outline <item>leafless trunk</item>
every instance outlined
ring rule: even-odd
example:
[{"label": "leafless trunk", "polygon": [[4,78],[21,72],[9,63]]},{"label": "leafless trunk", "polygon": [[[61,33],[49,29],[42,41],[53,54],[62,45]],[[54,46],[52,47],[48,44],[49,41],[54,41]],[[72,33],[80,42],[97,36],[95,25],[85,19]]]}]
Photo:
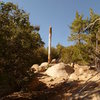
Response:
[{"label": "leafless trunk", "polygon": [[52,27],[50,25],[49,32],[49,38],[48,51],[48,63],[52,62],[51,61],[51,44],[52,32]]}]

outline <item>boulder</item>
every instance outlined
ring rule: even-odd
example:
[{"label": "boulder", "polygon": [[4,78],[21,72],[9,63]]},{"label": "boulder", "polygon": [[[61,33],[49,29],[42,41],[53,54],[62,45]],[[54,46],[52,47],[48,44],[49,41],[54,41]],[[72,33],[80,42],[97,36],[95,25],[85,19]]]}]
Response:
[{"label": "boulder", "polygon": [[55,66],[50,67],[46,70],[46,74],[53,77],[54,78],[62,78],[60,77],[68,78],[68,73],[67,72],[66,65],[64,63],[60,63],[58,64],[53,65]]},{"label": "boulder", "polygon": [[48,65],[48,62],[45,62],[41,63],[42,64],[38,67],[48,67],[49,63]]},{"label": "boulder", "polygon": [[39,70],[39,65],[38,64],[34,64],[31,68],[31,72],[32,71],[38,72]]},{"label": "boulder", "polygon": [[52,59],[51,63],[54,64],[58,61],[56,59]]},{"label": "boulder", "polygon": [[45,71],[48,67],[49,66],[48,62],[46,62],[42,63],[39,67],[39,71],[41,72]]}]

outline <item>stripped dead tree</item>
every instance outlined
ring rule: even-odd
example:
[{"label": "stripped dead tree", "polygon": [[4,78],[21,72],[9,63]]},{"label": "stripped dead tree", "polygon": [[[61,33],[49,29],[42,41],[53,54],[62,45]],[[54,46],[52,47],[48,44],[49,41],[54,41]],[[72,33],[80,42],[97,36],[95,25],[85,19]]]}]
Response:
[{"label": "stripped dead tree", "polygon": [[49,32],[49,37],[48,50],[48,63],[51,63],[51,44],[52,32],[52,27],[50,25]]}]

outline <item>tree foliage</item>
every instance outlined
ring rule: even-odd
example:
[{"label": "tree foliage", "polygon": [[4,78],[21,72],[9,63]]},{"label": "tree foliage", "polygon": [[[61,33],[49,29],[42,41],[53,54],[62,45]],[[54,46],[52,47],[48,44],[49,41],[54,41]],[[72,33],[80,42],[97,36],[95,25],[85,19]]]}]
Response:
[{"label": "tree foliage", "polygon": [[[72,41],[79,41],[74,44],[78,46],[76,47],[80,50],[80,54],[82,59],[81,61],[84,61],[88,64],[93,64],[94,62],[95,57],[99,55],[100,52],[97,53],[96,50],[96,40],[98,40],[98,51],[100,51],[99,47],[100,45],[100,39],[99,41],[100,37],[100,32],[98,31],[100,28],[100,21],[96,20],[99,18],[100,18],[100,15],[94,13],[92,9],[90,9],[90,17],[89,19],[85,18],[87,19],[83,19],[83,17],[81,14],[80,16],[78,12],[76,12],[76,16],[73,22],[72,23],[70,29],[71,27],[71,31],[72,33],[70,35],[69,40]],[[89,27],[84,31],[82,30],[86,29],[84,28],[88,26],[90,25],[90,27]],[[97,35],[98,37],[95,36]]]},{"label": "tree foliage", "polygon": [[29,16],[25,11],[18,8],[18,6],[17,6],[12,3],[8,2],[9,3],[0,2],[0,67],[1,67],[6,71],[12,73],[14,76],[19,77],[20,77],[25,74],[26,70],[30,67],[35,63],[40,63],[39,59],[41,59],[42,58],[38,56],[39,54],[38,55],[39,48],[43,47],[44,43],[41,38],[38,32],[39,30],[39,28],[31,25],[29,21]]},{"label": "tree foliage", "polygon": [[87,22],[87,20],[83,20],[83,15],[79,15],[78,11],[77,13],[76,11],[76,16],[70,27],[71,31],[71,34],[69,38],[70,41],[76,41],[76,43],[81,44],[79,43],[83,42],[84,38],[84,34],[81,32],[84,27],[86,26]]}]

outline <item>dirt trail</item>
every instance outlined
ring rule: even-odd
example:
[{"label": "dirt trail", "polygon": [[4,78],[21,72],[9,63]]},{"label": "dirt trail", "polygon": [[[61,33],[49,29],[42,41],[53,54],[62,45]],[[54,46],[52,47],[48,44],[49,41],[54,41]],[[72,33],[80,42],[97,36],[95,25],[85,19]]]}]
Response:
[{"label": "dirt trail", "polygon": [[[30,83],[29,88],[30,86],[30,92],[24,92],[22,91],[14,93],[5,97],[1,99],[0,100],[100,100],[100,79],[95,79],[95,80],[93,79],[92,81],[92,79],[86,82],[86,80],[73,80],[65,79],[61,77],[62,78],[54,78],[49,76],[44,73],[46,72],[40,72],[35,75],[36,79],[32,79],[34,80]],[[91,72],[94,73],[95,73],[97,72],[92,70]],[[100,76],[100,73],[97,75]],[[90,70],[88,71],[90,72]]]},{"label": "dirt trail", "polygon": [[[79,100],[77,99],[82,100],[92,100],[94,92],[96,94],[94,95],[99,95],[100,97],[100,80],[94,81],[90,81],[86,83],[88,84],[80,93],[80,91],[85,85],[85,81],[70,81],[58,78],[54,79],[52,79],[52,78],[48,76],[44,76],[44,77],[39,78],[40,81],[46,84],[47,88],[48,86],[49,88],[47,91],[53,95],[48,94],[50,95],[47,95],[47,99],[50,100]],[[54,92],[54,94],[51,93]],[[99,99],[94,99],[97,100]]]}]

